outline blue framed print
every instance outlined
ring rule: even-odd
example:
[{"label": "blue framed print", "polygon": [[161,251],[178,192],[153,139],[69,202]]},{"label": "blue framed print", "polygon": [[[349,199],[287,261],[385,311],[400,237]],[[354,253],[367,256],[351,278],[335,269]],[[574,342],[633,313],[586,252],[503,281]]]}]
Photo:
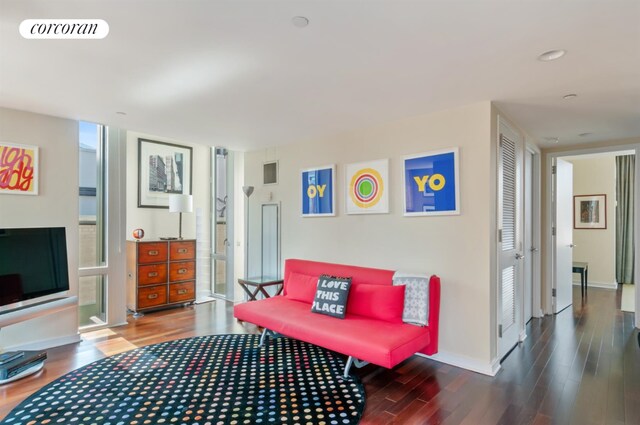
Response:
[{"label": "blue framed print", "polygon": [[460,214],[458,148],[447,149],[407,156],[403,158],[404,204],[404,216],[451,215]]},{"label": "blue framed print", "polygon": [[301,194],[302,202],[301,209],[303,217],[326,216],[335,216],[335,164],[327,166],[307,169],[301,171]]}]

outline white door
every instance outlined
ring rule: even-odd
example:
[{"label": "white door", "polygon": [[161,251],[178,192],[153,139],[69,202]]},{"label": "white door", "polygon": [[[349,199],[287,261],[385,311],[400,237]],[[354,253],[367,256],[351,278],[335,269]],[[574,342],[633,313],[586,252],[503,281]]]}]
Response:
[{"label": "white door", "polygon": [[523,156],[522,141],[521,137],[504,123],[500,122],[500,137],[498,151],[498,212],[499,216],[498,255],[499,266],[498,275],[499,282],[498,293],[498,315],[499,357],[504,357],[518,342],[522,318],[522,260],[523,256],[522,247],[522,196],[521,177]]},{"label": "white door", "polygon": [[533,244],[533,167],[534,163],[533,158],[533,153],[527,150],[525,152],[524,177],[524,244],[526,256],[523,260],[524,272],[524,323],[526,323],[533,317],[533,257],[538,250]]},{"label": "white door", "polygon": [[572,257],[573,243],[572,239],[573,221],[573,173],[572,164],[561,159],[556,159],[555,163],[554,184],[555,201],[554,224],[555,231],[554,250],[554,256],[555,260],[553,270],[554,275],[552,293],[553,313],[558,313],[572,304]]}]

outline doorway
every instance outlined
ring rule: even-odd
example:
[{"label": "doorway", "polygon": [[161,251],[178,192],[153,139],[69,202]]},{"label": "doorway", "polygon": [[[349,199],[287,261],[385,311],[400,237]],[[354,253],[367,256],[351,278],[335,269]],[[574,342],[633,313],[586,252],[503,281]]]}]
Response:
[{"label": "doorway", "polygon": [[[540,307],[540,269],[541,265],[540,256],[540,230],[541,226],[540,201],[540,150],[533,145],[526,145],[524,155],[524,234],[523,238],[524,252],[523,266],[524,270],[523,322],[525,326],[532,318],[542,317],[542,311]],[[520,340],[526,338],[526,328],[524,325],[521,331]]]},{"label": "doorway", "polygon": [[497,302],[498,312],[498,353],[500,358],[504,358],[519,341],[522,328],[524,300],[523,293],[523,261],[524,257],[523,232],[523,203],[522,176],[524,156],[523,139],[520,133],[516,131],[502,119],[498,116],[498,159],[498,238],[497,242],[498,280]]},{"label": "doorway", "polygon": [[[631,248],[626,256],[620,254],[626,252],[616,244],[626,238],[628,245],[632,247],[638,239],[638,232],[634,225],[638,218],[638,211],[632,208],[627,212],[628,219],[620,215],[626,196],[618,192],[622,182],[631,179],[631,205],[638,192],[635,162],[631,167],[632,172],[627,179],[618,174],[625,157],[633,157],[634,162],[637,147],[631,146],[590,149],[548,154],[547,159],[550,175],[554,170],[552,165],[556,165],[555,173],[561,173],[561,163],[570,163],[572,170],[569,178],[557,176],[547,192],[550,208],[547,213],[550,225],[547,248],[549,253],[547,273],[549,278],[546,289],[545,312],[556,313],[562,310],[561,292],[568,289],[570,298],[575,290],[582,294],[583,303],[588,302],[588,293],[594,288],[625,290],[624,299],[617,306],[624,311],[622,302],[626,301],[626,311],[634,311],[636,327],[640,325],[639,315],[633,305],[637,305],[640,295],[635,292],[635,285],[617,285],[627,280],[633,280],[633,271],[638,265],[638,257]],[[557,219],[556,213],[563,203],[569,203],[570,217],[569,222],[564,224]],[[570,256],[565,258],[557,247],[561,245],[570,245]],[[626,258],[627,274],[621,274],[620,258]],[[570,237],[562,243],[560,235],[567,233]],[[569,190],[568,202],[562,194]],[[569,270],[582,272],[571,276]],[[565,186],[572,181],[570,190]]]},{"label": "doorway", "polygon": [[540,151],[536,146],[525,143],[523,135],[499,115],[498,120],[497,161],[498,177],[498,200],[497,275],[497,330],[498,338],[497,351],[500,359],[504,359],[517,343],[524,340],[527,336],[525,324],[533,317],[540,317],[542,313],[540,306],[540,257],[539,252],[540,242]]}]

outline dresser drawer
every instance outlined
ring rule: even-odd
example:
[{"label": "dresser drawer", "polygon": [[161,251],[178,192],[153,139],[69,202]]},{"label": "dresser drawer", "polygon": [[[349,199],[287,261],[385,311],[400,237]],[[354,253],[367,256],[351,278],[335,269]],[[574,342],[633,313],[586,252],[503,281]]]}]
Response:
[{"label": "dresser drawer", "polygon": [[138,289],[138,308],[142,309],[145,308],[163,305],[167,303],[167,285],[159,285],[155,286],[142,287]]},{"label": "dresser drawer", "polygon": [[185,261],[179,262],[170,263],[169,276],[169,281],[172,282],[180,281],[191,280],[195,278],[195,261]]},{"label": "dresser drawer", "polygon": [[166,242],[140,243],[139,241],[138,246],[138,264],[144,264],[166,262],[168,257],[168,247]]},{"label": "dresser drawer", "polygon": [[191,282],[175,283],[169,285],[169,303],[188,301],[195,299],[195,281],[189,281]]},{"label": "dresser drawer", "polygon": [[162,283],[167,283],[167,263],[161,264],[142,265],[138,266],[138,286],[157,284]]},{"label": "dresser drawer", "polygon": [[195,259],[196,254],[195,251],[195,242],[193,241],[176,242],[172,241],[170,244],[169,251],[170,249],[169,255],[170,261],[183,260],[188,260]]}]

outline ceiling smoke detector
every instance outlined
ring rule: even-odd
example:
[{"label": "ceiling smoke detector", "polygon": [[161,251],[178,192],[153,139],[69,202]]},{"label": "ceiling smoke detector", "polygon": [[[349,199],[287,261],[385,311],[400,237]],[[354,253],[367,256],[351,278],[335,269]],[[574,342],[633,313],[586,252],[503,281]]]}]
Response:
[{"label": "ceiling smoke detector", "polygon": [[546,137],[545,140],[550,143],[556,144],[559,143],[559,138],[557,137]]},{"label": "ceiling smoke detector", "polygon": [[293,25],[299,28],[303,28],[309,25],[309,19],[305,17],[301,16],[296,16],[294,17],[293,17],[291,21],[292,21]]},{"label": "ceiling smoke detector", "polygon": [[558,50],[552,50],[545,52],[538,56],[538,60],[546,62],[556,60],[562,57],[566,54],[565,50],[560,49]]}]

